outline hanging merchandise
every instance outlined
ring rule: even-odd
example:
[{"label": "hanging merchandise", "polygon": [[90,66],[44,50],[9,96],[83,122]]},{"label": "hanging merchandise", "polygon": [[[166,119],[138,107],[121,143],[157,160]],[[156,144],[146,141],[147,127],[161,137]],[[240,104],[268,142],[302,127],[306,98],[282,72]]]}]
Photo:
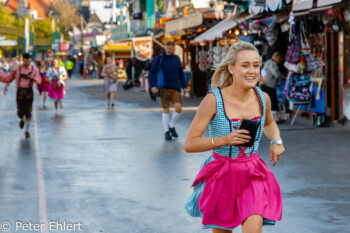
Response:
[{"label": "hanging merchandise", "polygon": [[285,61],[287,62],[296,64],[300,62],[300,41],[299,36],[293,33],[292,35],[292,39],[291,41],[288,49],[285,56]]},{"label": "hanging merchandise", "polygon": [[281,9],[283,5],[283,1],[281,0],[266,0],[266,11],[270,10],[270,11],[274,12],[278,9]]},{"label": "hanging merchandise", "polygon": [[311,83],[310,78],[311,77],[307,74],[302,75],[294,73],[296,74],[290,74],[288,87],[289,85],[289,92],[288,94],[292,102],[297,102],[304,101],[306,102],[311,101],[310,85]]},{"label": "hanging merchandise", "polygon": [[250,29],[252,29],[260,30],[264,33],[265,37],[265,38],[268,42],[270,47],[272,48],[276,41],[276,36],[274,32],[274,28],[276,19],[276,17],[274,14],[273,16],[253,21],[251,23],[249,26]]},{"label": "hanging merchandise", "polygon": [[222,60],[225,59],[226,56],[229,50],[229,46],[228,39],[225,39],[224,46],[222,52]]},{"label": "hanging merchandise", "polygon": [[204,50],[204,45],[202,48],[202,52],[201,50],[198,55],[199,55],[199,68],[201,71],[205,71],[210,68],[210,66],[208,58],[208,52]]},{"label": "hanging merchandise", "polygon": [[300,28],[301,48],[301,55],[300,64],[301,62],[300,70],[300,74],[304,74],[302,73],[307,72],[309,73],[312,72],[316,70],[320,67],[320,65],[314,56],[312,55],[307,37],[305,31],[304,23],[302,22],[300,22]]},{"label": "hanging merchandise", "polygon": [[316,95],[316,100],[320,100],[322,85],[322,81],[324,80],[324,76],[322,72],[322,68],[317,69],[313,74],[312,73],[311,79],[313,82],[317,82],[318,84]]},{"label": "hanging merchandise", "polygon": [[213,64],[214,60],[214,52],[212,46],[212,41],[210,41],[209,44],[208,59],[210,64]]},{"label": "hanging merchandise", "polygon": [[[287,69],[295,73],[302,74],[306,72],[309,73],[313,71],[319,69],[320,65],[315,57],[311,54],[310,46],[305,31],[304,23],[301,20],[292,25],[291,34],[291,41],[285,57],[286,63],[285,61],[284,65]],[[299,33],[297,33],[297,25],[299,28]]]},{"label": "hanging merchandise", "polygon": [[221,63],[222,59],[222,53],[223,49],[220,45],[219,41],[217,41],[217,43],[215,47],[213,47],[214,55],[214,66],[216,66]]},{"label": "hanging merchandise", "polygon": [[263,12],[264,11],[264,7],[262,6],[256,6],[256,2],[255,0],[251,0],[250,2],[249,9],[249,13],[252,14],[258,14]]}]

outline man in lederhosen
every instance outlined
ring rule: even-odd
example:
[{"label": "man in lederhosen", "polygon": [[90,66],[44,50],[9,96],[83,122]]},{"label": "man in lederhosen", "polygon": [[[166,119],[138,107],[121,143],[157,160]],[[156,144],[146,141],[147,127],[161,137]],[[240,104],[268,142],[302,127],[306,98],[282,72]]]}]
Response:
[{"label": "man in lederhosen", "polygon": [[23,64],[13,70],[10,75],[6,75],[2,74],[0,76],[2,76],[1,81],[7,83],[11,83],[16,78],[17,94],[16,98],[17,104],[17,114],[20,119],[20,128],[23,128],[25,124],[25,134],[26,138],[30,138],[29,128],[31,120],[31,116],[33,101],[33,86],[34,82],[40,86],[41,78],[38,70],[35,66],[31,65],[31,59],[29,53],[23,53]]}]

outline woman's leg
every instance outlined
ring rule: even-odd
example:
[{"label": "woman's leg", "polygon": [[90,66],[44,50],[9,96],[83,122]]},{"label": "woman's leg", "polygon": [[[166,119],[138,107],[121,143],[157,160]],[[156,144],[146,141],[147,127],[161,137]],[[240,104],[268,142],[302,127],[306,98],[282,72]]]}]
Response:
[{"label": "woman's leg", "polygon": [[110,92],[111,105],[114,106],[114,104],[115,92],[113,91]]},{"label": "woman's leg", "polygon": [[212,231],[214,233],[232,233],[232,231],[230,230],[219,229],[213,228]]},{"label": "woman's leg", "polygon": [[107,95],[107,103],[109,107],[110,104],[110,92],[108,92]]},{"label": "woman's leg", "polygon": [[58,106],[58,102],[56,100],[54,103],[56,113],[57,115]]},{"label": "woman's leg", "polygon": [[242,232],[245,233],[261,233],[262,231],[263,221],[263,217],[260,215],[250,215],[242,224]]},{"label": "woman's leg", "polygon": [[45,107],[46,100],[47,96],[47,92],[45,90],[43,93],[43,106]]}]

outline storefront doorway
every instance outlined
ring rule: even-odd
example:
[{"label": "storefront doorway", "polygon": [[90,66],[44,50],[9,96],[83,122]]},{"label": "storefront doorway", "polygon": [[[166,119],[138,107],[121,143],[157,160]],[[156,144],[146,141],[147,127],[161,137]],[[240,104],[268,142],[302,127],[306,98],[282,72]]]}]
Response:
[{"label": "storefront doorway", "polygon": [[337,120],[339,117],[339,64],[338,53],[339,49],[338,38],[338,33],[332,32],[330,33],[325,33],[326,45],[325,49],[326,53],[326,68],[325,72],[326,84],[326,108],[327,114],[330,118],[331,121]]}]

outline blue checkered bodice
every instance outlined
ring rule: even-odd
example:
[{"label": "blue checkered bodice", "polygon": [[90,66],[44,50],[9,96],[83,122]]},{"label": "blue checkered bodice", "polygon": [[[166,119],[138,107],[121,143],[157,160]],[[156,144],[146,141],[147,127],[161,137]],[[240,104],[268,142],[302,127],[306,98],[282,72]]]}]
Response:
[{"label": "blue checkered bodice", "polygon": [[[214,119],[210,122],[208,126],[209,130],[209,134],[211,138],[219,137],[227,135],[234,130],[235,130],[241,126],[241,120],[236,119],[229,119],[225,113],[223,100],[220,88],[216,88],[215,90],[211,91],[215,96],[217,105],[217,110]],[[246,156],[248,157],[258,151],[260,141],[263,134],[263,128],[265,123],[266,111],[266,106],[265,99],[263,93],[260,88],[256,87],[254,89],[258,95],[260,99],[260,103],[263,110],[263,114],[261,117],[261,123],[256,136],[256,140],[254,146],[245,148],[246,147],[230,146],[228,145],[216,148],[214,151],[217,154],[224,156],[235,158],[240,154],[243,149]]]}]

